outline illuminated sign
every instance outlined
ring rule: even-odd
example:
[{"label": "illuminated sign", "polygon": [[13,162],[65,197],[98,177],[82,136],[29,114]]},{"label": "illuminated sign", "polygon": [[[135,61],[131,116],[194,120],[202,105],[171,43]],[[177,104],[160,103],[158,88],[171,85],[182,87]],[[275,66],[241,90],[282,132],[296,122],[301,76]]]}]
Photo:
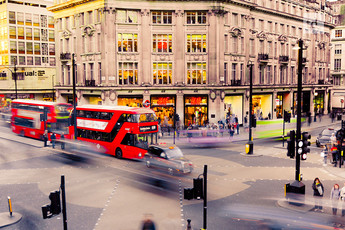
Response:
[{"label": "illuminated sign", "polygon": [[142,132],[156,131],[157,130],[157,126],[155,125],[151,126],[143,126],[139,127],[139,131]]},{"label": "illuminated sign", "polygon": [[106,126],[107,128],[108,122],[99,121],[87,120],[81,119],[77,119],[77,126],[83,128],[89,128],[94,129],[105,130]]}]

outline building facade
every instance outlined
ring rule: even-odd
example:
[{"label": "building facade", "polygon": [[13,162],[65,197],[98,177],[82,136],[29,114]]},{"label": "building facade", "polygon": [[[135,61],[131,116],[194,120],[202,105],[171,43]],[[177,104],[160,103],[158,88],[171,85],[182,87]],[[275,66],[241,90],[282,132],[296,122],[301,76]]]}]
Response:
[{"label": "building facade", "polygon": [[10,99],[19,98],[26,98],[53,101],[56,70],[55,45],[55,35],[53,14],[46,9],[53,3],[48,1],[30,0],[19,1],[11,0],[1,0],[0,5],[0,97],[3,101],[6,98]]},{"label": "building facade", "polygon": [[71,55],[75,54],[75,67],[78,103],[104,104],[109,105],[150,106],[165,125],[172,125],[175,112],[180,116],[181,124],[186,126],[192,123],[202,125],[207,122],[214,123],[230,114],[237,115],[241,124],[244,116],[249,112],[249,73],[248,64],[253,64],[253,111],[259,119],[272,119],[281,118],[284,110],[296,112],[297,82],[297,39],[304,39],[303,60],[303,114],[328,113],[331,97],[331,86],[329,77],[330,45],[330,31],[334,27],[331,9],[326,4],[324,0],[315,1],[271,0],[193,1],[113,1],[90,0],[76,1],[55,0],[54,5],[48,9],[54,13],[57,36],[57,74],[59,82],[56,88],[56,94],[59,101],[72,102],[72,76]]}]

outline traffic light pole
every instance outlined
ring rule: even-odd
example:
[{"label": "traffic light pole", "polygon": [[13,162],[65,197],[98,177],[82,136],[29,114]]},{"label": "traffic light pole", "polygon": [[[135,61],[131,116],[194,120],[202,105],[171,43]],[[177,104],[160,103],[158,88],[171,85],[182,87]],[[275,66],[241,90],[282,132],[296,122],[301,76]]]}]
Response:
[{"label": "traffic light pole", "polygon": [[204,171],[203,175],[204,183],[204,201],[203,206],[204,204],[203,211],[203,229],[206,230],[207,228],[207,165],[204,165]]},{"label": "traffic light pole", "polygon": [[73,52],[72,57],[72,69],[73,87],[73,106],[74,124],[74,139],[77,140],[77,119],[76,108],[77,104],[76,95],[76,84],[75,67],[75,55]]},{"label": "traffic light pole", "polygon": [[67,221],[66,206],[65,189],[65,178],[63,174],[61,177],[61,188],[62,202],[62,206],[63,222],[64,230],[67,230]]},{"label": "traffic light pole", "polygon": [[249,67],[250,82],[249,97],[249,140],[246,144],[246,148],[249,148],[246,151],[247,154],[253,154],[253,145],[252,130],[253,122],[252,105],[252,87],[253,83],[252,82],[253,69],[253,65],[254,64],[250,63],[246,66]]},{"label": "traffic light pole", "polygon": [[[302,86],[302,71],[303,65],[302,67],[303,51],[303,40],[301,39],[299,40],[298,41],[299,48],[298,51],[298,81],[297,100],[297,122],[296,139],[299,140],[301,139],[301,106]],[[300,181],[300,154],[296,153],[296,166],[295,179],[296,181]]]}]

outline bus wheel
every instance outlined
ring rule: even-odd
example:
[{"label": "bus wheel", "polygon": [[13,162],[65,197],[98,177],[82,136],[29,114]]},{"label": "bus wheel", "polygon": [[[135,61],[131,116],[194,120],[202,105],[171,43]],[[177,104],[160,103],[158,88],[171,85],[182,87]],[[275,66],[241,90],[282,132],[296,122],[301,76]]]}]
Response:
[{"label": "bus wheel", "polygon": [[117,148],[115,152],[115,157],[119,159],[123,158],[122,157],[122,150],[119,148]]},{"label": "bus wheel", "polygon": [[146,165],[149,169],[151,167],[150,162],[151,161],[146,161]]}]

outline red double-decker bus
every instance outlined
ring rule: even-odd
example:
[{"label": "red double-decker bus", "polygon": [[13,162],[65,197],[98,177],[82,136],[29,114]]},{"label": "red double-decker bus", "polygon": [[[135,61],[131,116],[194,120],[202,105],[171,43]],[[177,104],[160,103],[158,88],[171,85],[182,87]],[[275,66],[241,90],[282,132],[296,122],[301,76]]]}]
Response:
[{"label": "red double-decker bus", "polygon": [[94,143],[99,148],[101,145],[105,152],[118,158],[141,159],[147,151],[148,145],[157,143],[158,123],[154,110],[142,108],[135,108],[124,106],[111,106],[89,105],[77,106],[77,139]]},{"label": "red double-decker bus", "polygon": [[[12,114],[11,123],[12,131],[20,135],[38,139],[43,139],[43,136],[45,128],[50,132],[54,132],[60,135],[63,131],[66,138],[70,138],[73,133],[73,126],[70,126],[70,115],[73,108],[71,104],[33,100],[18,99],[12,101]],[[45,112],[46,110],[47,117],[46,121],[42,121],[42,116]]]}]

